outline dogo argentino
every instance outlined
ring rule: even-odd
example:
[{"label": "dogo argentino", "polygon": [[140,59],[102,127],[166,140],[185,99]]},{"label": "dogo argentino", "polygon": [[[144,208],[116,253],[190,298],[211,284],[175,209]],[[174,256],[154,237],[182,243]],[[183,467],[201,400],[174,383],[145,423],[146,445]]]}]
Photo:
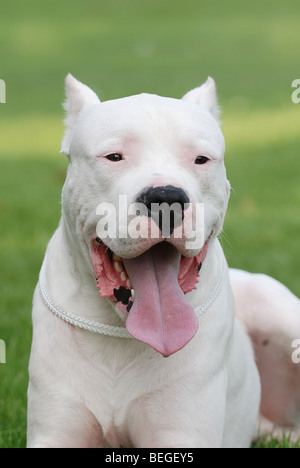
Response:
[{"label": "dogo argentino", "polygon": [[[291,359],[293,339],[300,338],[300,301],[283,286],[268,277],[229,270],[218,237],[222,229],[230,192],[224,164],[225,143],[218,118],[218,107],[214,80],[210,78],[200,87],[189,92],[180,100],[145,94],[101,103],[97,94],[68,74],[66,81],[66,128],[61,151],[68,156],[70,163],[62,195],[62,220],[48,247],[34,298],[33,315],[33,335],[28,396],[28,447],[249,447],[256,431],[259,412],[265,421],[295,428],[300,424],[300,368]],[[166,212],[175,205],[169,224],[162,223]]]}]

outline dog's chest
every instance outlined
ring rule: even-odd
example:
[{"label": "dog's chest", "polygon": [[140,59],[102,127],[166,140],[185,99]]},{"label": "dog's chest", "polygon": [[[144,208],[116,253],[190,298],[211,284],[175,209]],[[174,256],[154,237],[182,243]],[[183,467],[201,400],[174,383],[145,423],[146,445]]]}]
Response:
[{"label": "dog's chest", "polygon": [[[135,350],[134,340],[126,341],[122,344],[119,340],[114,340],[108,345],[114,349],[101,348],[94,356],[92,360],[88,359],[89,363],[84,372],[86,377],[85,382],[85,389],[86,403],[89,409],[101,427],[103,435],[107,445],[113,447],[130,446],[130,437],[128,423],[132,410],[135,406],[135,402],[144,398],[148,393],[156,378],[154,370],[152,373],[146,365],[141,365],[142,360],[136,359],[141,350]],[[85,353],[89,349],[91,352],[91,342],[85,347]],[[137,342],[137,348],[141,347]],[[78,376],[82,382],[82,377]]]}]

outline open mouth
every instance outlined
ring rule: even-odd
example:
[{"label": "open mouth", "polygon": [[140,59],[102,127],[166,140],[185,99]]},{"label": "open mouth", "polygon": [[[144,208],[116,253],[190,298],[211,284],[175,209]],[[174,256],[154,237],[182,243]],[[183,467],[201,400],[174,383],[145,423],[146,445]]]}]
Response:
[{"label": "open mouth", "polygon": [[196,288],[202,264],[205,259],[212,233],[197,256],[190,258],[182,256],[174,246],[166,242],[159,243],[138,257],[131,259],[122,259],[114,253],[98,238],[92,239],[92,262],[100,296],[108,298],[114,302],[126,320],[126,328],[133,337],[149,345],[166,357],[180,350],[194,337],[198,329],[198,320],[192,308],[185,298],[185,294]]}]

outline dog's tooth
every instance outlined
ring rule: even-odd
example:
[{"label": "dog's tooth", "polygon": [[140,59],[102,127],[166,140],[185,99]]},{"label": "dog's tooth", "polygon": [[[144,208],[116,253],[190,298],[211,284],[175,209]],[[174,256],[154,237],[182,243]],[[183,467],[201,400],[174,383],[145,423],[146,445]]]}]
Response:
[{"label": "dog's tooth", "polygon": [[121,257],[120,257],[116,254],[114,252],[113,257],[113,259],[118,262],[122,261]]},{"label": "dog's tooth", "polygon": [[131,296],[134,302],[135,296],[135,290],[133,289],[131,289]]},{"label": "dog's tooth", "polygon": [[132,286],[129,277],[126,282],[128,288],[131,289],[132,289]]},{"label": "dog's tooth", "polygon": [[121,274],[120,277],[121,275],[121,279],[124,283],[126,281],[127,277],[126,273],[125,273],[123,270]]},{"label": "dog's tooth", "polygon": [[117,261],[114,262],[114,267],[117,272],[121,273],[123,270],[122,265]]}]

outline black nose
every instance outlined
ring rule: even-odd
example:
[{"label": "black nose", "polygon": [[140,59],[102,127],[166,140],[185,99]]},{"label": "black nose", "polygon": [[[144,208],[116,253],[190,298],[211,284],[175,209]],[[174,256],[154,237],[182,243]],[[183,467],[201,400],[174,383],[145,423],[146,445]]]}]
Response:
[{"label": "black nose", "polygon": [[148,212],[148,216],[154,220],[161,231],[164,238],[170,237],[172,234],[175,228],[181,225],[184,218],[184,211],[188,206],[190,201],[188,196],[183,189],[168,185],[168,186],[149,188],[142,192],[142,194],[138,197],[137,202],[146,206]]}]

